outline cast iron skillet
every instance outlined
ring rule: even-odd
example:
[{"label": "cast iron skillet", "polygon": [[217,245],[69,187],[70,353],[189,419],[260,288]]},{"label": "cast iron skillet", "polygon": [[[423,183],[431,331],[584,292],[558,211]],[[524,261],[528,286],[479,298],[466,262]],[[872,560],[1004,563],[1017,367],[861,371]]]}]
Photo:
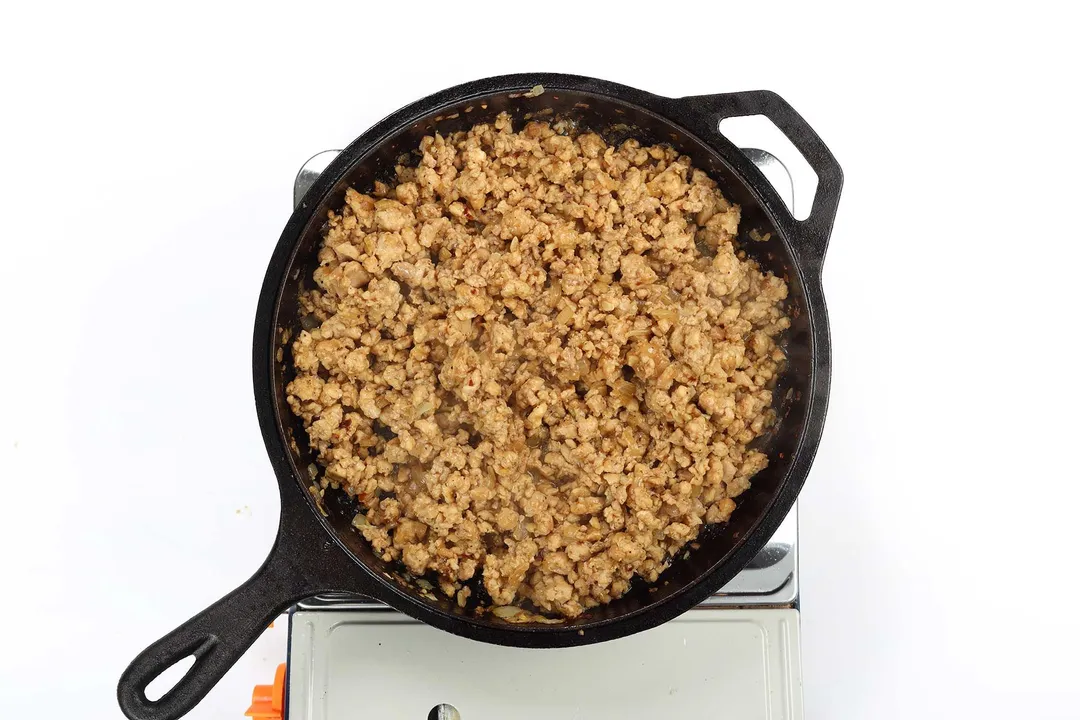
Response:
[{"label": "cast iron skillet", "polygon": [[[656,626],[694,606],[732,579],[762,548],[793,505],[816,453],[825,417],[830,377],[830,342],[821,282],[821,267],[842,187],[842,171],[821,139],[783,99],[768,91],[756,91],[670,99],[597,79],[557,74],[521,74],[484,79],[444,90],[397,111],[363,134],[336,158],[312,186],[288,222],[270,260],[258,304],[253,343],[254,391],[263,436],[281,491],[280,531],[266,562],[247,582],[143,651],[124,672],[117,687],[120,707],[131,720],[173,720],[193,708],[280,612],[301,599],[323,592],[338,591],[367,595],[438,628],[485,642],[524,647],[563,647],[606,641]],[[755,477],[728,524],[708,529],[699,540],[700,547],[676,560],[653,587],[637,586],[619,600],[563,624],[512,624],[424,592],[377,558],[350,524],[356,508],[340,493],[318,501],[309,493],[311,456],[303,429],[289,411],[282,392],[292,372],[277,356],[287,331],[294,336],[299,325],[297,291],[313,271],[320,231],[329,209],[341,207],[347,186],[368,190],[375,179],[390,179],[394,165],[428,133],[457,131],[491,119],[506,109],[520,122],[526,114],[543,112],[570,119],[616,143],[631,136],[645,143],[670,143],[717,180],[726,196],[743,207],[741,246],[766,267],[788,279],[793,322],[787,341],[789,364],[776,393],[781,422],[763,444],[771,465]],[[798,148],[820,178],[810,217],[797,222],[759,170],[718,131],[718,122],[728,116],[766,115]],[[159,700],[149,701],[144,690],[163,670],[192,654],[197,660],[187,674]],[[772,233],[768,242],[752,242],[745,236],[751,229]],[[528,92],[541,84],[542,95]]]}]

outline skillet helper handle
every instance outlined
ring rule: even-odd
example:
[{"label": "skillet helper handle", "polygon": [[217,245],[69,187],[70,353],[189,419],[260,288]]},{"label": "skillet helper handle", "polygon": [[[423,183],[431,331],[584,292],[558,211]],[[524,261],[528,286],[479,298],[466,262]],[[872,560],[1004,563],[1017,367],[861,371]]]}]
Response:
[{"label": "skillet helper handle", "polygon": [[712,132],[719,133],[718,123],[726,118],[760,115],[767,117],[797,148],[818,177],[818,185],[809,216],[803,220],[796,220],[782,203],[775,209],[783,214],[798,236],[799,250],[820,265],[824,257],[835,218],[843,183],[843,173],[833,154],[813,129],[782,97],[771,91],[759,90],[687,98],[705,118]]},{"label": "skillet helper handle", "polygon": [[[125,716],[132,720],[175,720],[194,708],[283,610],[312,592],[303,576],[296,571],[283,552],[279,538],[269,556],[260,569],[245,583],[148,647],[135,658],[123,673],[118,685],[118,701]],[[146,687],[166,669],[189,656],[195,656],[195,662],[182,679],[157,700],[149,700],[146,694]]]}]

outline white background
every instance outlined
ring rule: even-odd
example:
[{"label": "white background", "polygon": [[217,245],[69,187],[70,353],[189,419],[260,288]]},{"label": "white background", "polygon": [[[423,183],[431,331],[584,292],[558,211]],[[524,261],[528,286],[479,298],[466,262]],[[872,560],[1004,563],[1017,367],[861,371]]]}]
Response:
[{"label": "white background", "polygon": [[[836,355],[826,436],[802,498],[803,657],[807,718],[1080,718],[1080,648],[1077,437],[1078,147],[1075,21],[1064,17],[1066,3],[659,3],[646,8],[588,3],[295,4],[285,11],[262,4],[97,3],[10,3],[0,13],[0,303],[4,321],[0,389],[0,560],[6,609],[0,640],[0,717],[119,718],[113,691],[121,670],[140,649],[247,577],[260,564],[276,530],[276,487],[256,424],[250,380],[250,340],[255,303],[267,259],[290,210],[292,176],[308,155],[345,144],[385,114],[432,91],[480,76],[551,69],[601,77],[671,96],[768,87],[784,96],[826,140],[845,170],[846,184],[824,272]],[[280,622],[189,717],[240,718],[255,682],[268,682],[284,651]]]}]

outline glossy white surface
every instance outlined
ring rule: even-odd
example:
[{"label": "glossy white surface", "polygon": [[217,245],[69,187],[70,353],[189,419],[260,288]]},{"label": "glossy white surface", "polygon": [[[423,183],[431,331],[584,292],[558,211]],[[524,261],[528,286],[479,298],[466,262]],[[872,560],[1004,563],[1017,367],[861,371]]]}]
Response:
[{"label": "glossy white surface", "polygon": [[351,720],[359,715],[386,720],[423,720],[440,703],[457,708],[463,720],[652,720],[656,718],[736,718],[747,720],[802,720],[798,611],[792,610],[700,609],[655,629],[614,641],[577,648],[538,650],[500,647],[464,640],[392,613],[338,611],[300,612],[292,616],[288,720]]}]

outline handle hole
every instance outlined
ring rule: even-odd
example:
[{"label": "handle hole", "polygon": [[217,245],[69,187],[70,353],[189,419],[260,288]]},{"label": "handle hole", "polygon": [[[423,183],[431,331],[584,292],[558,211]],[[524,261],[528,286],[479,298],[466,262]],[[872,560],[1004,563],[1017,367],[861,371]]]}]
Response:
[{"label": "handle hole", "polygon": [[163,697],[180,682],[184,679],[195,663],[196,657],[192,654],[178,660],[160,673],[146,686],[144,693],[149,701],[156,702]]},{"label": "handle hole", "polygon": [[[786,193],[787,188],[770,180],[795,219],[804,220],[809,216],[817,190],[819,178],[804,156],[774,123],[762,114],[722,119],[718,126],[718,131],[738,147],[745,148],[761,148],[776,157],[787,168],[794,190],[794,199]],[[769,178],[769,172],[765,171],[765,176]]]}]

